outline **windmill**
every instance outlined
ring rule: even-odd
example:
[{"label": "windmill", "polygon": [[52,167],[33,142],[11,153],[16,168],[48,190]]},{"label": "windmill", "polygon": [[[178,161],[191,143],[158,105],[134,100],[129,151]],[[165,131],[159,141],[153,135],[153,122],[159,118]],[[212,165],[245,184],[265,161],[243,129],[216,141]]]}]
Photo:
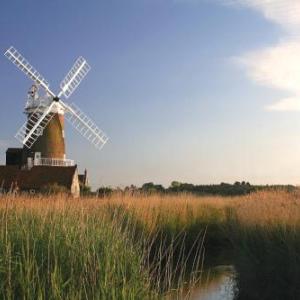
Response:
[{"label": "windmill", "polygon": [[[64,118],[85,138],[98,149],[102,148],[108,139],[101,129],[75,104],[68,104],[62,100],[62,95],[66,100],[70,97],[90,70],[90,67],[87,62],[82,56],[78,58],[69,72],[60,84],[60,91],[57,95],[50,89],[50,85],[45,79],[14,47],[11,47],[3,54],[34,82],[28,93],[28,97],[25,109],[27,120],[14,136],[23,144],[22,162],[30,167],[30,165],[65,166],[69,166],[74,164],[73,160],[66,159],[65,147]],[[44,95],[40,96],[39,92],[40,86],[44,91]]]}]

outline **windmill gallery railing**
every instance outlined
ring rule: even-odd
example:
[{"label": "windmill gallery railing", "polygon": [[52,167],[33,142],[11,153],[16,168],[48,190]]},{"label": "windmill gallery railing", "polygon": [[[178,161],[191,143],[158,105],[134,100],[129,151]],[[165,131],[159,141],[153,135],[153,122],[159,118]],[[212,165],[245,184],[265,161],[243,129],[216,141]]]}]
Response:
[{"label": "windmill gallery railing", "polygon": [[33,164],[35,165],[33,166],[58,166],[62,167],[64,166],[66,167],[73,166],[75,165],[74,160],[66,159],[47,158],[46,158],[38,158],[40,159],[35,159]]}]

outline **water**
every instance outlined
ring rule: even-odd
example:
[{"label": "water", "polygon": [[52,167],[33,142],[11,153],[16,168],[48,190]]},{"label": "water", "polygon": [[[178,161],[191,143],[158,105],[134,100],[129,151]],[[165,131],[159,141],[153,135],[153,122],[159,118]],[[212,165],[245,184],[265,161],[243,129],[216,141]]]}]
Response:
[{"label": "water", "polygon": [[238,252],[224,248],[219,251],[207,251],[210,255],[206,255],[202,270],[201,279],[196,285],[190,286],[190,292],[184,294],[185,297],[179,299],[206,300],[242,300],[246,299],[259,300],[263,299],[278,300],[289,299],[293,300],[300,299],[300,271],[299,264],[300,260],[299,251],[300,247],[299,240],[294,239],[295,246],[282,244],[281,240],[276,241],[278,249],[274,248],[274,251],[267,251],[263,248],[254,248],[250,254],[246,252]]},{"label": "water", "polygon": [[200,283],[196,286],[192,288],[189,295],[189,299],[196,300],[235,300],[236,282],[235,280],[236,274],[234,267],[230,265],[226,266],[221,265],[216,267],[211,268],[203,273],[202,279]]}]

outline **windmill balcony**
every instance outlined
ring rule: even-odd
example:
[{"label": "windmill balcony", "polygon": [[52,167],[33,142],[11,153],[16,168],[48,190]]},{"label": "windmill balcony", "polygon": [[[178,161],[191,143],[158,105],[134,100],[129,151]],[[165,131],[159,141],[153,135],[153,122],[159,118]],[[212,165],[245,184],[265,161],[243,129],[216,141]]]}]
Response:
[{"label": "windmill balcony", "polygon": [[38,159],[34,159],[34,166],[57,166],[66,167],[73,166],[75,165],[74,160],[66,159],[48,158],[40,158]]}]

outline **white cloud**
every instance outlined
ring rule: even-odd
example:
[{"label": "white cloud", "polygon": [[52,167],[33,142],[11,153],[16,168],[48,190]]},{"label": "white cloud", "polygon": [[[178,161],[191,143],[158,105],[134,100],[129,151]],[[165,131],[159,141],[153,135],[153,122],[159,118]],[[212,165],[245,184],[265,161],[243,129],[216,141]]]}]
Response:
[{"label": "white cloud", "polygon": [[288,97],[281,100],[266,108],[270,110],[284,111],[291,110],[296,111],[300,110],[300,39],[295,37],[300,36],[300,0],[221,0],[223,4],[238,6],[242,6],[252,8],[260,12],[268,19],[278,24],[286,30],[286,38],[275,45],[245,54],[239,57],[234,59],[245,71],[248,76],[255,82],[262,85],[287,92]]},{"label": "white cloud", "polygon": [[236,59],[239,64],[246,69],[247,72],[250,77],[257,82],[271,87],[300,94],[300,42],[296,41],[286,41],[278,44],[278,45],[253,52],[244,55]]},{"label": "white cloud", "polygon": [[300,97],[294,98],[286,98],[279,101],[266,107],[266,109],[274,111],[300,111]]},{"label": "white cloud", "polygon": [[293,32],[296,28],[300,29],[300,0],[223,0],[222,2],[228,5],[243,6],[249,7],[254,9],[260,12],[268,19],[279,24],[284,27]]}]

